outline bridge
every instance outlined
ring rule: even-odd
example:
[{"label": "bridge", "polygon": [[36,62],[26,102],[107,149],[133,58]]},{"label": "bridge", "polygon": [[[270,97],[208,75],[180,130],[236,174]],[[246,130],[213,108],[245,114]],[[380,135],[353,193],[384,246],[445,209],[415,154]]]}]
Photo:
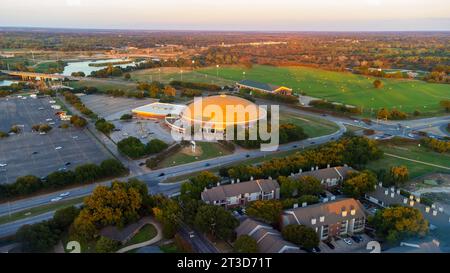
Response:
[{"label": "bridge", "polygon": [[66,76],[55,74],[40,73],[32,72],[14,71],[4,70],[0,70],[1,73],[6,74],[12,76],[18,76],[22,78],[22,80],[32,80],[38,78],[43,81],[50,80],[63,80],[66,78],[70,79],[71,78]]}]

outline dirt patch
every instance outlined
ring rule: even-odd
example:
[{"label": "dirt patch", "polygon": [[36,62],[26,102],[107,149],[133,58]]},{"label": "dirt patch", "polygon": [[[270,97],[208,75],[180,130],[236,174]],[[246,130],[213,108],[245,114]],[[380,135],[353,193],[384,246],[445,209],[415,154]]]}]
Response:
[{"label": "dirt patch", "polygon": [[192,149],[192,146],[188,145],[190,146],[183,147],[180,153],[190,156],[201,156],[203,154],[202,147],[198,145],[195,148],[195,150]]}]

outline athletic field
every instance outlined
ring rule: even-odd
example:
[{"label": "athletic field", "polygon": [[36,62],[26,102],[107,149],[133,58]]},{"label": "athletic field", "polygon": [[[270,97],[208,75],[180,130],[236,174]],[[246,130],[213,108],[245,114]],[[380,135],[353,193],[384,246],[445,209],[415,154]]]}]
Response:
[{"label": "athletic field", "polygon": [[229,67],[220,67],[217,71],[216,67],[198,70],[194,73],[207,74],[210,78],[222,78],[227,80],[238,81],[244,79],[249,79],[257,81],[290,87],[297,93],[304,92],[309,96],[326,99],[330,101],[343,103],[362,107],[366,115],[379,108],[386,107],[390,109],[395,108],[408,113],[418,110],[422,113],[433,114],[444,111],[439,106],[440,101],[446,99],[450,99],[450,86],[443,84],[432,84],[421,81],[413,80],[381,79],[384,84],[383,89],[377,89],[372,85],[375,78],[344,72],[334,72],[311,68],[301,67],[278,67],[257,65],[250,69],[235,66]]}]

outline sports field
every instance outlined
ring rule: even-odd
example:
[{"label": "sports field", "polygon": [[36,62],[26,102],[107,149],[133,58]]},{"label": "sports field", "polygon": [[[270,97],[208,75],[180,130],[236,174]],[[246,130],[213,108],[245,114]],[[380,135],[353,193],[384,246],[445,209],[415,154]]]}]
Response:
[{"label": "sports field", "polygon": [[203,83],[216,84],[222,86],[226,85],[235,84],[235,81],[222,78],[217,76],[217,74],[211,75],[200,72],[194,71],[191,69],[183,69],[171,67],[166,67],[164,68],[158,68],[139,70],[130,73],[132,80],[138,82],[144,82],[159,81],[163,83],[168,83],[174,80],[180,80],[192,82],[199,82]]},{"label": "sports field", "polygon": [[344,72],[335,72],[303,67],[278,67],[257,65],[250,69],[235,66],[227,67],[220,67],[217,72],[216,67],[197,70],[196,72],[214,77],[218,77],[229,80],[238,81],[244,78],[262,82],[285,86],[293,88],[294,92],[304,92],[309,96],[326,99],[330,101],[338,102],[363,107],[363,110],[366,114],[371,113],[371,107],[375,110],[384,107],[391,109],[396,108],[405,112],[410,113],[416,110],[429,114],[444,111],[440,109],[439,103],[441,100],[450,99],[450,89],[449,85],[441,84],[432,84],[416,80],[381,79],[385,86],[381,89],[377,89],[372,85],[375,78]]}]

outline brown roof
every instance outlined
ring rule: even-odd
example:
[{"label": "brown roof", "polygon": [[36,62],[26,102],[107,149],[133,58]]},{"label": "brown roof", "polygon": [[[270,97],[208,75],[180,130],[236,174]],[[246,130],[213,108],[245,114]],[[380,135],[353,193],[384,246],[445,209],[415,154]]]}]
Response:
[{"label": "brown roof", "polygon": [[300,178],[298,177],[310,176],[314,177],[320,181],[328,179],[345,179],[350,171],[355,171],[353,168],[345,166],[339,166],[337,167],[327,168],[316,170],[311,171],[303,172],[294,176],[295,177]]},{"label": "brown roof", "polygon": [[[328,225],[355,218],[365,217],[365,213],[362,204],[358,200],[351,198],[347,198],[343,199],[340,199],[324,203],[320,203],[304,207],[300,207],[295,209],[286,210],[284,215],[288,220],[288,224],[301,224],[309,226],[314,226],[311,221],[312,219],[316,219],[316,224],[323,225]],[[319,221],[321,217],[324,217],[323,223]],[[343,216],[343,211],[347,212],[345,216]],[[354,215],[352,215],[351,211],[354,211]]]},{"label": "brown roof", "polygon": [[264,253],[277,253],[289,251],[294,252],[300,251],[299,247],[283,239],[279,231],[274,229],[270,226],[264,223],[255,220],[250,218],[246,218],[236,229],[237,236],[248,235],[255,239],[258,245],[259,252]]},{"label": "brown roof", "polygon": [[256,180],[250,181],[231,184],[223,185],[207,189],[201,193],[202,200],[206,201],[223,200],[230,197],[237,196],[241,194],[249,193],[262,192],[270,192],[279,188],[279,183],[275,180],[266,179],[264,180]]}]

